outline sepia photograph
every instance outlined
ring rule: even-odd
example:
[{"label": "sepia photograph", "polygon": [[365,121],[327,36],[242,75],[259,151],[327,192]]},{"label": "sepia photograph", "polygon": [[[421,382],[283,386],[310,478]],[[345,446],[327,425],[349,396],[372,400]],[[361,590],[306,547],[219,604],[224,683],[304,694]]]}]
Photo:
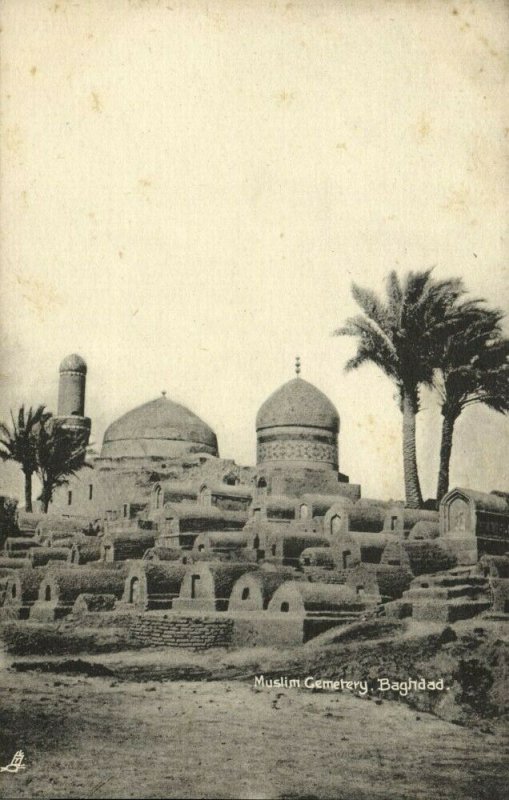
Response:
[{"label": "sepia photograph", "polygon": [[183,798],[206,800],[504,800],[508,787],[509,513],[509,3],[505,0],[0,0],[0,800]]}]

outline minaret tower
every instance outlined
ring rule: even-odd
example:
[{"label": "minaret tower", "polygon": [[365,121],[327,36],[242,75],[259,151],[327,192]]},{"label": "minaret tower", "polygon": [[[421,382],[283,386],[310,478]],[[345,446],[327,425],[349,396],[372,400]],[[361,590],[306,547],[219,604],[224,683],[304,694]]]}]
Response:
[{"label": "minaret tower", "polygon": [[88,445],[91,427],[91,419],[85,416],[85,395],[87,366],[85,361],[78,354],[71,354],[63,359],[59,368],[59,380],[58,409],[55,421],[65,431],[76,436],[77,442],[85,441]]}]

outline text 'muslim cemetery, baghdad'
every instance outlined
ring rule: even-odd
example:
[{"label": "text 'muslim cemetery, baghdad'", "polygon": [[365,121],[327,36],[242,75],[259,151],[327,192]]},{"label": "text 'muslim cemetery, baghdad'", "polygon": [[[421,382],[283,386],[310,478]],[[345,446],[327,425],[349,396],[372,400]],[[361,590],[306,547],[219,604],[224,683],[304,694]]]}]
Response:
[{"label": "text 'muslim cemetery, baghdad'", "polygon": [[[351,482],[338,458],[339,414],[329,398],[299,375],[274,390],[261,406],[253,423],[257,446],[256,466],[245,466],[222,458],[216,433],[190,409],[162,394],[113,421],[105,432],[101,451],[55,492],[47,514],[25,512],[2,497],[3,524],[10,527],[0,558],[0,619],[57,624],[64,618],[77,626],[125,625],[138,645],[205,649],[218,646],[299,645],[334,627],[347,626],[372,617],[402,618],[449,623],[477,616],[503,619],[509,614],[508,495],[502,491],[480,492],[474,487],[453,487],[437,505],[430,502],[420,509],[363,496],[359,475]],[[92,426],[85,407],[87,365],[79,355],[69,355],[60,364],[57,423],[69,433],[88,438]]]}]

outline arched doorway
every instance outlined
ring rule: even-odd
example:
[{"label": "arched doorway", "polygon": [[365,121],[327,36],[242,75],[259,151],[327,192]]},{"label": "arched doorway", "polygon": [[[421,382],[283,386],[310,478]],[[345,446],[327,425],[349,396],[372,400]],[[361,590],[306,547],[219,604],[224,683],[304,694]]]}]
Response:
[{"label": "arched doorway", "polygon": [[258,495],[263,496],[267,494],[267,482],[265,478],[262,477],[258,479],[257,484]]},{"label": "arched doorway", "polygon": [[331,519],[330,526],[330,530],[331,536],[339,535],[341,533],[342,525],[342,520],[339,514],[335,514]]},{"label": "arched doorway", "polygon": [[155,509],[159,509],[161,504],[161,499],[162,491],[160,486],[157,486],[155,490]]},{"label": "arched doorway", "polygon": [[133,577],[130,582],[129,593],[129,602],[134,604],[138,602],[140,598],[140,583],[138,577]]},{"label": "arched doorway", "polygon": [[449,511],[450,531],[463,532],[467,530],[468,514],[468,503],[463,498],[457,497],[451,502]]}]

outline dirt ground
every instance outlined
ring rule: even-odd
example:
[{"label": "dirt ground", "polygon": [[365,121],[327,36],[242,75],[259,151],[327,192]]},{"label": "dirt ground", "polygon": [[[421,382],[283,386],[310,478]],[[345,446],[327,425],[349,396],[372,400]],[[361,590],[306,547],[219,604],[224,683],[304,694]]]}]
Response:
[{"label": "dirt ground", "polygon": [[118,682],[112,679],[33,672],[16,673],[4,665],[0,677],[0,767],[8,763],[16,750],[24,750],[26,769],[16,774],[0,773],[0,798],[15,798],[294,798],[324,800],[435,800],[496,800],[506,795],[507,743],[498,732],[482,732],[446,722],[397,702],[375,703],[344,693],[318,693],[294,689],[255,689],[252,682]]}]

